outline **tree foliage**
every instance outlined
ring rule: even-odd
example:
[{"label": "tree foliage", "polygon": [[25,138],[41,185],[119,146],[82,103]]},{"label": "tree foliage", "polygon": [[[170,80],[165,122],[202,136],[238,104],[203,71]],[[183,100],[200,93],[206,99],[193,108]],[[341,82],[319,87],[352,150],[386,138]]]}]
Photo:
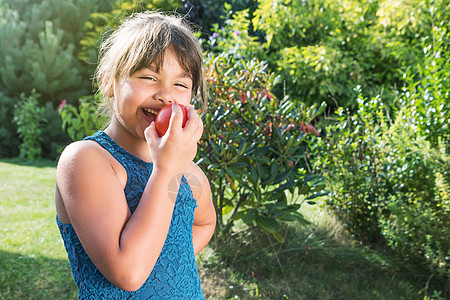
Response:
[{"label": "tree foliage", "polygon": [[84,65],[76,56],[79,49],[79,41],[84,34],[84,23],[90,14],[97,9],[97,1],[87,0],[73,0],[67,1],[45,0],[7,1],[3,0],[0,13],[1,17],[0,26],[0,74],[1,89],[13,96],[18,96],[23,92],[28,93],[34,88],[42,97],[43,102],[50,100],[56,105],[62,97],[89,93],[89,81],[82,77]]},{"label": "tree foliage", "polygon": [[[417,41],[430,35],[433,24],[444,24],[449,12],[445,1],[421,1],[417,0],[401,1],[367,1],[363,2],[350,0],[335,1],[329,0],[295,1],[282,1],[260,0],[256,9],[246,16],[247,20],[243,21],[241,12],[237,12],[227,8],[231,15],[225,23],[233,21],[239,25],[250,21],[249,35],[262,42],[265,51],[251,52],[246,55],[256,55],[259,59],[267,61],[271,70],[281,76],[279,83],[275,86],[274,93],[280,97],[288,95],[296,101],[310,104],[324,101],[334,107],[342,106],[351,107],[356,104],[351,101],[357,97],[353,89],[358,85],[362,86],[365,97],[382,92],[385,98],[392,102],[395,98],[394,88],[403,85],[402,67],[416,64],[421,61],[421,48]],[[232,46],[246,48],[250,43],[239,43]],[[230,34],[227,27],[220,27],[225,34]]]}]

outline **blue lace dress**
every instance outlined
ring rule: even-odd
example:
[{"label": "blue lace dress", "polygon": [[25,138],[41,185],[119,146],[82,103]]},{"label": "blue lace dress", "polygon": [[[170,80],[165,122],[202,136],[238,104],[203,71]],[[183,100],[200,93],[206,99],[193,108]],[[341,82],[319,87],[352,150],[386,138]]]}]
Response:
[{"label": "blue lace dress", "polygon": [[[145,283],[136,291],[132,292],[121,290],[109,282],[101,273],[90,259],[82,246],[72,225],[61,223],[56,216],[57,222],[69,259],[75,281],[79,289],[79,299],[204,299],[201,289],[200,281],[196,265],[192,239],[192,228],[194,217],[194,211],[197,206],[189,185],[183,176],[176,201],[169,231],[165,243],[158,259],[151,273]],[[152,163],[147,163],[127,152],[112,140],[106,133],[100,131],[86,139],[95,141],[108,151],[114,158],[120,162],[127,171],[128,179],[125,189],[126,200],[132,214],[137,206],[152,170]]]}]

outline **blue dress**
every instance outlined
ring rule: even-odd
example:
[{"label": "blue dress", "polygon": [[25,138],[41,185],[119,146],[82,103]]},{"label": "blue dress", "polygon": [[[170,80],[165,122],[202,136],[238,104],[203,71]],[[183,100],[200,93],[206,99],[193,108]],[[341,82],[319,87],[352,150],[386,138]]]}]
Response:
[{"label": "blue dress", "polygon": [[[131,292],[120,289],[109,282],[96,267],[88,256],[80,242],[72,225],[61,223],[57,216],[56,219],[69,259],[75,281],[79,289],[79,299],[204,299],[195,260],[192,238],[192,227],[194,219],[194,211],[197,205],[188,182],[183,177],[180,185],[167,238],[159,257],[151,273],[145,283],[136,291]],[[116,160],[120,162],[127,171],[128,179],[125,189],[126,198],[131,214],[135,211],[152,170],[153,165],[134,156],[115,143],[106,133],[101,131],[85,139],[95,141],[108,151]]]}]

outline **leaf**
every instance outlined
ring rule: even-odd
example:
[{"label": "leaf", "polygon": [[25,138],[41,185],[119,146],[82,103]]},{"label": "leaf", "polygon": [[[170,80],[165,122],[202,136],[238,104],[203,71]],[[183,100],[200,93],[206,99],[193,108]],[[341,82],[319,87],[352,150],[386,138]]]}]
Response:
[{"label": "leaf", "polygon": [[288,190],[286,189],[289,189],[297,184],[297,181],[293,180],[289,180],[288,182],[280,186],[273,191],[275,192]]},{"label": "leaf", "polygon": [[292,212],[292,214],[290,215],[294,216],[295,221],[296,221],[303,225],[310,225],[311,223],[310,221],[306,220],[302,214],[298,212]]},{"label": "leaf", "polygon": [[242,218],[242,220],[245,224],[249,225],[253,224],[252,223],[255,219],[258,214],[256,210],[257,209],[249,209]]},{"label": "leaf", "polygon": [[228,167],[233,168],[239,168],[244,169],[245,166],[246,168],[248,164],[244,162],[234,162],[236,163],[232,163],[228,165]]},{"label": "leaf", "polygon": [[235,186],[233,181],[232,180],[227,173],[226,175],[225,173],[225,176],[228,181],[233,189],[236,191],[238,190],[236,186]]},{"label": "leaf", "polygon": [[305,195],[309,193],[311,189],[308,185],[305,185],[301,187],[299,191],[300,196],[301,195]]},{"label": "leaf", "polygon": [[274,185],[280,183],[290,176],[293,170],[294,169],[290,168],[288,169],[284,172],[278,175],[275,179],[273,183]]},{"label": "leaf", "polygon": [[233,206],[229,205],[224,205],[226,206],[222,207],[222,213],[223,215],[227,215],[229,213],[233,210]]},{"label": "leaf", "polygon": [[257,184],[258,180],[257,169],[256,171],[255,163],[252,163],[250,166],[250,173],[249,180],[255,185]]},{"label": "leaf", "polygon": [[275,161],[272,161],[270,171],[270,181],[273,181],[277,176],[278,171],[278,167]]},{"label": "leaf", "polygon": [[319,185],[314,185],[312,191],[315,192],[321,191],[325,189],[326,185],[324,184],[317,184]]},{"label": "leaf", "polygon": [[285,240],[283,236],[280,236],[282,235],[278,232],[274,232],[276,233],[272,234],[277,241],[281,243],[285,243]]},{"label": "leaf", "polygon": [[263,167],[257,162],[255,162],[255,165],[260,178],[262,179],[265,178],[266,174]]},{"label": "leaf", "polygon": [[239,156],[243,154],[247,148],[247,143],[245,139],[242,139],[239,144],[238,149],[237,148],[238,153],[237,155]]},{"label": "leaf", "polygon": [[255,221],[258,227],[262,229],[264,231],[268,233],[274,234],[278,231],[280,227],[279,223],[275,220],[274,219],[259,215],[255,218]]},{"label": "leaf", "polygon": [[245,211],[239,211],[235,213],[231,218],[233,220],[238,220],[242,218],[246,213]]}]

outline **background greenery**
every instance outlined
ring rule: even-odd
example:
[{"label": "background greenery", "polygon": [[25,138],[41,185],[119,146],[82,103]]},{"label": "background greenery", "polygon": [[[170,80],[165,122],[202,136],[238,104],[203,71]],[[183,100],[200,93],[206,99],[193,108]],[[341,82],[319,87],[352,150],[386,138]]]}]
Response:
[{"label": "background greenery", "polygon": [[[225,276],[215,280],[226,285],[230,278],[239,284],[242,297],[297,298],[301,295],[327,299],[325,294],[309,294],[308,284],[331,294],[330,299],[355,297],[330,285],[322,286],[313,273],[299,273],[305,249],[311,249],[309,234],[324,240],[324,248],[318,247],[314,261],[320,265],[304,265],[305,269],[335,264],[337,273],[353,258],[357,268],[365,269],[358,262],[375,259],[373,278],[363,278],[367,283],[357,282],[360,294],[372,298],[414,298],[413,294],[423,298],[449,297],[450,183],[449,157],[450,149],[450,93],[449,32],[450,4],[449,0],[338,0],[245,0],[173,0],[169,1],[107,0],[0,0],[0,157],[45,158],[55,161],[64,146],[102,128],[105,121],[95,115],[100,98],[92,87],[91,78],[97,59],[97,48],[103,37],[119,24],[119,20],[132,13],[148,9],[175,10],[185,14],[197,25],[205,52],[205,65],[211,105],[204,116],[205,132],[197,161],[210,179],[219,221],[215,240],[203,261],[210,269]],[[332,226],[344,226],[338,237],[310,232],[311,216],[320,211],[330,213],[323,218],[335,220]],[[16,280],[23,269],[2,265],[2,292],[8,296],[12,291],[3,289]],[[13,238],[2,244],[8,260],[21,261],[22,251],[11,246],[21,243]],[[381,279],[379,286],[375,277],[383,277],[384,270],[401,281],[392,293],[383,288],[392,286]],[[25,261],[32,264],[58,264],[59,254],[42,252],[42,259]],[[4,204],[12,211],[22,209],[27,196],[20,194]],[[342,274],[324,279],[350,288],[355,278],[345,281]],[[292,282],[290,276],[306,275],[312,281]],[[363,245],[356,248],[340,243],[339,239]],[[235,288],[223,290],[223,297],[234,296]],[[315,204],[314,214],[308,215],[304,209]],[[262,266],[261,260],[274,262],[271,267]],[[409,275],[400,279],[395,276],[406,270]],[[32,281],[41,275],[33,273],[26,279]],[[327,261],[327,254],[340,259]],[[10,224],[20,224],[20,216]],[[400,284],[406,294],[398,294]],[[11,169],[3,164],[1,171]],[[222,263],[227,268],[219,273]]]}]

